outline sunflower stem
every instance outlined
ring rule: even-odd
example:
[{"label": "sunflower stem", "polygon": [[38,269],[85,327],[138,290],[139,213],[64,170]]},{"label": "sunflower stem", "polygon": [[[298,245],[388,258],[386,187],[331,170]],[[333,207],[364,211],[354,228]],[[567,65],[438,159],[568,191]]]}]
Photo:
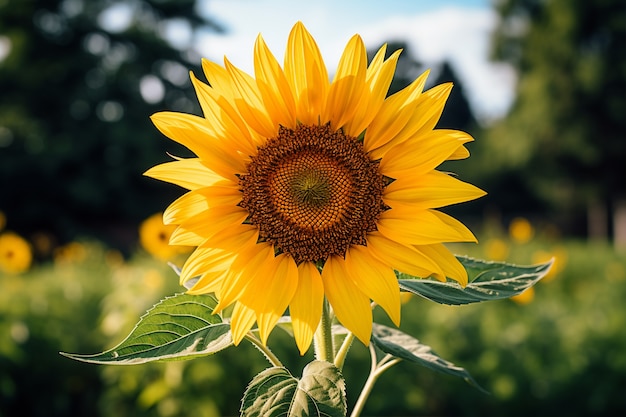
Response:
[{"label": "sunflower stem", "polygon": [[364,407],[365,403],[371,392],[377,379],[388,369],[402,360],[391,355],[387,355],[379,362],[377,362],[376,352],[374,346],[370,343],[371,365],[370,373],[358,398],[350,417],[359,417]]},{"label": "sunflower stem", "polygon": [[335,357],[334,365],[340,370],[342,370],[348,352],[351,346],[354,339],[354,334],[350,331],[346,336]]},{"label": "sunflower stem", "polygon": [[266,358],[273,366],[278,367],[285,367],[275,354],[256,337],[252,333],[248,333],[243,337],[253,344]]},{"label": "sunflower stem", "polygon": [[321,361],[334,362],[334,352],[332,328],[332,320],[330,306],[326,298],[324,299],[322,315],[319,325],[314,336],[314,343],[316,359]]}]

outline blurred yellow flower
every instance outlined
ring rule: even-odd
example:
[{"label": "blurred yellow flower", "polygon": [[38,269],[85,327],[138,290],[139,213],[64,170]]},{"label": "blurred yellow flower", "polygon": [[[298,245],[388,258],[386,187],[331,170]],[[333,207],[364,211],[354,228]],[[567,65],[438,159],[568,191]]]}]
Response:
[{"label": "blurred yellow flower", "polygon": [[505,261],[509,253],[509,246],[504,240],[497,238],[489,238],[484,244],[485,256],[489,259],[496,261]]},{"label": "blurred yellow flower", "polygon": [[161,274],[158,270],[154,269],[149,269],[145,271],[143,278],[143,283],[146,288],[152,290],[157,290],[162,287],[163,283],[163,278]]},{"label": "blurred yellow flower", "polygon": [[172,245],[169,244],[170,238],[176,227],[172,225],[165,225],[163,222],[163,213],[156,213],[144,220],[139,227],[139,237],[141,246],[150,254],[156,258],[164,261],[169,260],[182,253],[190,251],[188,247]]},{"label": "blurred yellow flower", "polygon": [[522,244],[526,243],[531,240],[534,234],[534,229],[531,223],[526,219],[521,217],[517,217],[512,220],[509,226],[509,234],[511,239],[517,243]]},{"label": "blurred yellow flower", "polygon": [[561,273],[564,269],[566,265],[568,256],[566,249],[559,247],[549,250],[551,251],[539,250],[533,253],[532,260],[533,263],[543,263],[553,259],[554,261],[549,271],[541,281],[541,283],[547,283]]},{"label": "blurred yellow flower", "polygon": [[71,242],[67,244],[56,249],[54,258],[55,262],[68,263],[77,263],[81,262],[85,260],[87,256],[87,250],[83,244],[78,242]]},{"label": "blurred yellow flower", "polygon": [[535,295],[535,291],[534,287],[530,287],[521,293],[517,295],[510,297],[510,299],[517,303],[521,305],[529,304],[533,300]]},{"label": "blurred yellow flower", "polygon": [[30,244],[20,236],[12,232],[6,232],[0,235],[0,270],[6,273],[13,274],[18,274],[27,271],[30,267],[32,260],[32,250]]},{"label": "blurred yellow flower", "polygon": [[181,281],[200,276],[190,293],[216,293],[219,299],[216,312],[234,304],[231,321],[234,343],[238,344],[256,322],[263,343],[286,309],[290,310],[296,342],[302,354],[308,349],[321,317],[324,298],[328,299],[338,320],[367,345],[370,339],[372,326],[371,300],[383,308],[397,325],[400,319],[400,291],[394,269],[421,277],[452,278],[466,285],[467,271],[442,243],[475,241],[475,237],[462,223],[437,209],[481,197],[484,191],[436,169],[442,162],[470,156],[464,145],[474,139],[463,131],[435,129],[452,86],[449,82],[423,91],[428,72],[399,92],[386,97],[400,51],[387,57],[385,44],[368,65],[367,50],[357,34],[347,43],[332,82],[316,42],[300,21],[290,30],[283,68],[259,35],[254,50],[255,78],[224,60],[224,66],[204,60],[203,67],[209,85],[191,77],[205,117],[169,112],[156,113],[151,119],[162,133],[192,150],[198,157],[169,162],[150,169],[146,175],[185,187],[190,191],[171,204],[163,216],[168,224],[179,225],[171,241],[198,247],[182,268]]}]

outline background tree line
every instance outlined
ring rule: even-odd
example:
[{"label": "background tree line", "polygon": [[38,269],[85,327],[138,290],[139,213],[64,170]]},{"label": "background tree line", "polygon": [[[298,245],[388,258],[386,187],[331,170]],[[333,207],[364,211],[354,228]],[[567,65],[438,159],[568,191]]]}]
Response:
[{"label": "background tree line", "polygon": [[68,0],[28,0],[16,2],[0,2],[0,36],[8,53],[0,62],[0,175],[2,182],[0,209],[5,212],[10,228],[25,234],[45,232],[63,242],[81,236],[97,237],[117,246],[123,246],[133,239],[137,224],[152,213],[162,210],[166,202],[176,196],[176,189],[141,176],[149,167],[167,159],[165,152],[186,156],[186,152],[158,133],[149,121],[149,116],[159,110],[194,112],[199,110],[189,80],[189,70],[199,71],[200,58],[189,45],[173,44],[167,34],[175,25],[188,31],[191,39],[198,30],[222,31],[217,23],[198,15],[195,0],[134,0],[125,2]]}]

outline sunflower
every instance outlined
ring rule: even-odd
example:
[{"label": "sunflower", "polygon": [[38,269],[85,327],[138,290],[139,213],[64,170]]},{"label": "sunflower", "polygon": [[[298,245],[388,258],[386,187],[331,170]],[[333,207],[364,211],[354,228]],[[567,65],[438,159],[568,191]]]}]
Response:
[{"label": "sunflower", "polygon": [[22,237],[15,233],[7,231],[0,235],[0,271],[10,274],[19,274],[25,272],[30,268],[32,261],[32,250],[30,244]]},{"label": "sunflower", "polygon": [[169,241],[172,234],[177,227],[173,225],[165,225],[163,222],[163,213],[155,213],[144,220],[139,227],[139,242],[146,252],[158,259],[163,260],[169,260],[181,253],[186,252],[188,248],[170,245]]},{"label": "sunflower", "polygon": [[199,278],[189,290],[191,294],[214,293],[219,300],[216,312],[233,305],[231,320],[233,339],[237,345],[256,322],[262,343],[288,308],[292,321],[295,341],[302,355],[308,348],[321,317],[325,297],[337,319],[367,345],[372,329],[371,301],[382,307],[397,326],[400,320],[400,292],[395,270],[419,277],[451,278],[465,285],[468,275],[456,258],[444,247],[443,242],[475,241],[475,237],[461,222],[435,209],[483,196],[483,191],[435,169],[444,161],[469,157],[464,144],[474,139],[463,131],[434,130],[452,86],[446,83],[423,92],[427,72],[398,93],[386,97],[400,51],[385,58],[386,46],[381,47],[368,66],[365,46],[358,35],[350,38],[331,82],[315,40],[299,21],[290,32],[282,68],[259,34],[254,47],[254,77],[237,68],[224,57],[224,66],[203,59],[202,66],[209,85],[190,74],[204,117],[163,111],[151,117],[160,132],[193,151],[197,157],[164,163],[147,171],[145,175],[181,186],[189,191],[170,205],[164,214],[164,222],[177,226],[170,243],[197,247],[182,267],[181,282]]}]

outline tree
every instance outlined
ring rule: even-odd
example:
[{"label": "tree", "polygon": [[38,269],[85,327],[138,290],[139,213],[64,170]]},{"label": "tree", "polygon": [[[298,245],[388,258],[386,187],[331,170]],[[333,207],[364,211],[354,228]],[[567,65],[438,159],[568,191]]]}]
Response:
[{"label": "tree", "polygon": [[[508,116],[492,128],[488,139],[490,152],[497,154],[496,163],[489,164],[489,174],[512,175],[540,198],[548,203],[553,215],[568,220],[564,225],[573,228],[580,224],[587,210],[598,213],[598,206],[614,213],[626,198],[626,141],[626,31],[626,9],[622,0],[587,1],[583,0],[507,0],[496,3],[502,21],[494,36],[494,58],[512,63],[518,71],[517,99]],[[609,229],[608,225],[601,225],[600,229]]]},{"label": "tree", "polygon": [[[43,230],[63,241],[83,235],[97,236],[120,243],[128,241],[140,220],[163,208],[176,190],[143,177],[142,173],[151,166],[167,159],[164,150],[180,155],[185,150],[173,146],[150,123],[149,116],[159,110],[198,111],[188,78],[189,67],[198,73],[200,58],[191,47],[191,40],[198,30],[222,31],[217,23],[197,15],[195,0],[135,0],[123,2],[103,0],[29,0],[16,2],[0,2],[0,43],[8,53],[0,62],[0,174],[3,183],[0,198],[0,210],[4,211],[11,227],[25,234]],[[175,42],[168,34],[173,27],[187,36]]]},{"label": "tree", "polygon": [[[427,82],[427,88],[443,83],[452,82],[454,87],[446,104],[446,108],[439,122],[438,128],[451,128],[469,131],[475,126],[476,120],[470,107],[463,85],[449,62],[445,61],[432,69],[431,77]],[[406,87],[428,68],[415,56],[406,41],[389,41],[387,45],[385,60],[398,49],[402,50],[398,60],[395,73],[388,91],[389,96]],[[368,50],[368,60],[371,61],[379,48]]]},{"label": "tree", "polygon": [[448,82],[452,82],[454,86],[452,90],[444,111],[439,121],[438,128],[448,128],[464,130],[471,133],[477,125],[477,122],[472,111],[463,85],[457,75],[452,66],[448,61],[444,61],[439,68],[434,84],[436,85]]}]

